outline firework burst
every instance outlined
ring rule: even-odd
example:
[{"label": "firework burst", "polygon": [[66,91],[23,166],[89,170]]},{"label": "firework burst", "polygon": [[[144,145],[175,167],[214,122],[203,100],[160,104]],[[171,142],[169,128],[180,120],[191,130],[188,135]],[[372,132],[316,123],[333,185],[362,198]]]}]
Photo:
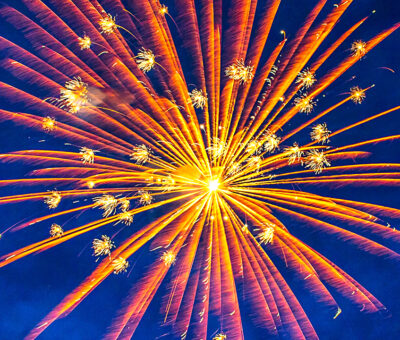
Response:
[{"label": "firework burst", "polygon": [[[265,338],[318,339],[314,326],[292,290],[308,293],[317,310],[324,310],[332,322],[340,316],[342,300],[364,313],[385,311],[383,304],[346,272],[333,263],[336,254],[320,252],[305,243],[303,237],[318,233],[333,238],[339,250],[342,245],[399,262],[400,233],[386,221],[400,218],[400,210],[381,205],[340,198],[339,189],[332,194],[328,190],[350,186],[399,185],[399,164],[370,162],[371,153],[365,150],[369,145],[400,139],[400,135],[377,136],[347,144],[332,136],[362,128],[367,123],[400,110],[397,106],[359,120],[354,116],[342,118],[347,105],[361,104],[369,88],[351,87],[349,94],[336,91],[334,84],[347,81],[342,75],[400,26],[390,27],[367,41],[356,40],[350,48],[346,42],[366,19],[356,22],[336,39],[331,33],[352,1],[344,0],[332,7],[325,0],[317,1],[297,33],[281,31],[282,42],[274,39],[280,28],[273,25],[280,1],[270,0],[265,7],[254,1],[231,1],[225,13],[219,1],[179,1],[169,8],[156,1],[90,1],[22,0],[24,12],[7,5],[0,6],[0,17],[26,38],[23,47],[0,36],[3,57],[1,70],[10,75],[10,84],[0,83],[1,103],[15,103],[15,110],[0,109],[0,120],[39,130],[47,139],[58,139],[62,144],[44,140],[30,150],[11,151],[0,155],[2,163],[23,162],[36,169],[23,178],[2,179],[0,204],[23,203],[25,208],[38,201],[44,210],[2,232],[1,241],[6,242],[8,232],[25,229],[44,239],[26,245],[0,257],[0,267],[46,250],[85,234],[94,242],[83,250],[79,262],[97,267],[27,335],[27,340],[36,338],[58,319],[70,313],[109,276],[120,274],[115,280],[127,280],[132,286],[106,333],[105,339],[131,339],[159,291],[162,310],[159,328],[149,331],[183,339],[244,339],[243,315],[249,310],[247,321]],[[278,268],[288,272],[294,283],[287,281]],[[126,274],[130,262],[133,275]]]}]

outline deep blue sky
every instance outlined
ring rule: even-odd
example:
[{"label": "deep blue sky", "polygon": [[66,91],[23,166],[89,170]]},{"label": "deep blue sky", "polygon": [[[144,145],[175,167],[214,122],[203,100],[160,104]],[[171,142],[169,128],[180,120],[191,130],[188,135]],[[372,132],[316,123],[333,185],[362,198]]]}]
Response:
[{"label": "deep blue sky", "polygon": [[[0,270],[0,339],[21,339],[31,329],[67,294],[73,290],[95,267],[90,248],[90,241],[104,233],[111,234],[115,227],[109,225],[103,230],[95,231],[37,255],[24,258]],[[392,313],[392,317],[363,315],[339,298],[344,312],[335,320],[315,308],[305,293],[294,289],[322,339],[400,339],[400,274],[398,265],[360,253],[342,245],[338,241],[320,236],[304,234],[300,236],[346,270],[385,304]],[[321,101],[321,108],[354,85],[367,86],[375,82],[375,88],[370,91],[363,105],[347,104],[327,122],[332,131],[354,117],[360,119],[398,105],[400,101],[400,29],[373,50],[367,57],[350,70],[326,92],[326,101]],[[135,269],[146,263],[145,249],[139,253],[138,262],[130,276],[111,276],[68,316],[56,322],[43,333],[40,339],[99,339],[106,329],[132,283],[141,272]],[[330,36],[329,42],[338,37],[342,31],[374,10],[378,10],[347,42],[348,47],[354,39],[367,39],[400,20],[400,2],[396,0],[364,0],[353,3]],[[0,153],[24,149],[48,148],[53,149],[58,147],[67,150],[62,141],[52,140],[48,135],[14,126],[12,122],[0,123]],[[271,33],[270,48],[280,37],[279,30],[285,29],[290,39],[312,6],[314,0],[284,0]],[[328,195],[355,199],[400,208],[399,190],[395,188],[374,188],[327,190]],[[341,137],[334,142],[339,144],[399,133],[400,124],[399,113],[396,112]],[[20,232],[6,234],[0,241],[0,255],[47,236],[48,224],[39,224]],[[23,219],[46,212],[42,202],[0,206],[1,231]],[[152,339],[157,333],[158,295],[136,333],[134,339]],[[398,141],[367,148],[375,154],[373,160],[380,161],[400,162],[400,150]],[[32,168],[22,164],[0,164],[0,179],[27,174]],[[68,227],[74,227],[98,215],[99,211],[90,211],[78,218],[66,222]],[[0,31],[18,43],[24,43],[15,33],[5,26]],[[261,339],[257,333],[251,331],[245,318],[244,328],[249,339]],[[135,217],[135,225],[144,224],[152,216]],[[344,51],[328,63],[331,67],[348,52]],[[17,84],[4,71],[0,80]],[[14,188],[0,188],[0,195],[11,194]],[[10,109],[12,105],[4,101],[0,95],[0,106]],[[121,240],[132,232],[127,228],[119,236]],[[68,208],[72,203],[62,202],[59,208]],[[388,67],[396,70],[395,74],[379,67]],[[170,8],[170,14],[174,16],[173,5],[165,1]],[[400,225],[399,221],[392,220],[392,225]],[[357,77],[349,82],[352,76]],[[318,192],[323,194],[321,187]]]}]

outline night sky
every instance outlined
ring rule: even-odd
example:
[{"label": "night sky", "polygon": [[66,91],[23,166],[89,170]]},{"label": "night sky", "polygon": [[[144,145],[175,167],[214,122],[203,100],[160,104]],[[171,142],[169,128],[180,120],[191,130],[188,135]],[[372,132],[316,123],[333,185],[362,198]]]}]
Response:
[{"label": "night sky", "polygon": [[[0,269],[0,339],[22,339],[43,317],[88,276],[96,266],[90,247],[93,239],[104,234],[111,235],[120,229],[110,225],[80,236],[44,252],[26,257]],[[322,233],[314,233],[290,220],[283,220],[294,235],[300,238],[345,270],[380,300],[389,309],[387,314],[364,315],[339,296],[334,296],[343,310],[342,314],[334,320],[320,308],[316,307],[304,291],[292,286],[321,339],[400,339],[400,264],[390,260],[375,257]],[[348,102],[325,120],[332,131],[341,127],[398,105],[400,100],[400,29],[375,48],[324,92],[325,96],[319,98],[317,113],[336,101],[352,86],[366,87],[375,83],[375,88],[368,91],[366,100],[359,106]],[[132,284],[142,273],[142,268],[150,264],[153,259],[147,255],[148,248],[144,247],[133,258],[127,274],[110,276],[98,287],[73,311],[66,317],[55,322],[38,339],[100,339],[106,330]],[[359,39],[367,40],[400,20],[400,0],[360,0],[353,3],[317,53],[321,51],[352,25],[375,10],[374,14],[351,36],[321,70],[321,75],[346,56],[352,41]],[[0,153],[29,149],[47,149],[76,151],[76,147],[64,145],[65,140],[58,140],[43,132],[17,126],[8,121],[0,124]],[[399,187],[354,187],[330,188],[326,187],[304,188],[315,193],[385,205],[400,209]],[[284,29],[290,40],[312,7],[314,0],[283,0],[267,43],[265,54],[281,39],[280,30]],[[338,136],[331,144],[342,145],[378,137],[399,134],[400,128],[399,111]],[[42,201],[0,206],[0,232],[24,220],[46,213],[47,208]],[[17,232],[4,234],[0,241],[0,256],[26,245],[48,237],[49,224],[41,223]],[[141,322],[133,339],[169,339],[158,326],[160,299],[164,291],[162,285]],[[400,148],[398,140],[377,145],[369,145],[362,150],[373,152],[368,162],[383,162],[400,163]],[[0,178],[14,178],[26,176],[36,167],[21,163],[0,163]],[[90,210],[79,216],[68,215],[55,222],[73,228],[101,215],[99,210]],[[133,230],[158,216],[162,212],[154,211],[142,216],[135,216],[134,224],[122,230],[116,237],[117,243],[129,236]],[[247,315],[242,315],[246,339],[264,339],[253,327]],[[0,28],[0,34],[21,45],[26,44],[18,33],[6,25]],[[33,186],[26,188],[0,187],[0,195],[10,195],[21,190],[26,192],[44,189]],[[23,88],[25,84],[21,84],[2,69],[0,75],[1,81]],[[18,107],[4,98],[0,92],[0,108],[17,111]],[[190,61],[181,55],[181,61],[190,83]],[[71,199],[60,202],[59,210],[75,206]],[[174,7],[172,1],[163,1],[170,8],[170,15],[174,17]],[[391,225],[400,227],[400,220],[387,220]],[[218,328],[210,319],[210,332]],[[20,1],[9,1],[18,7]],[[290,284],[292,277],[284,276]],[[230,1],[224,1],[227,9]],[[393,69],[394,73],[382,67]]]}]

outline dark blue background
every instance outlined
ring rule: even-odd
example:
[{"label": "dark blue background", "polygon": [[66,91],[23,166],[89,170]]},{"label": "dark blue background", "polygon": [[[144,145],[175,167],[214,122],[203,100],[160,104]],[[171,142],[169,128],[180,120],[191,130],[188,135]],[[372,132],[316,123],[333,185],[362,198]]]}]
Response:
[{"label": "dark blue background", "polygon": [[[55,248],[33,256],[29,256],[0,270],[0,339],[21,339],[67,294],[73,290],[96,266],[90,250],[91,240],[103,234],[112,235],[119,228],[111,225],[67,242]],[[340,241],[314,234],[300,233],[301,226],[297,226],[292,232],[307,242],[347,271],[384,303],[392,313],[392,317],[380,315],[366,316],[353,309],[348,303],[335,296],[342,307],[343,313],[335,320],[313,305],[305,292],[293,288],[322,339],[400,339],[400,284],[398,264],[372,257],[345,246]],[[317,112],[340,99],[340,95],[354,85],[366,87],[375,82],[376,87],[367,93],[367,98],[362,105],[346,104],[326,119],[329,128],[333,130],[400,104],[400,30],[383,42],[325,92],[326,98],[320,98]],[[130,263],[137,262],[130,275],[111,276],[104,282],[67,317],[57,321],[44,332],[39,339],[100,339],[135,279],[141,272],[140,268],[150,263],[144,248]],[[378,11],[342,46],[349,46],[354,39],[367,40],[400,19],[400,2],[396,0],[362,0],[352,4],[328,39],[327,45],[354,23],[370,13],[374,9]],[[43,133],[17,127],[11,122],[0,123],[0,153],[14,150],[46,148],[77,151]],[[271,49],[281,37],[279,31],[283,28],[291,38],[312,6],[313,0],[286,0],[280,7],[267,47]],[[314,189],[317,193],[392,206],[400,209],[398,188],[387,187],[383,188],[371,188]],[[400,121],[398,111],[337,137],[331,144],[339,145],[376,137],[399,133]],[[4,254],[32,242],[42,239],[48,235],[49,223],[41,223],[16,233],[6,233],[0,241],[0,253]],[[42,202],[0,206],[0,230],[4,230],[23,219],[45,213],[46,209]],[[151,339],[160,335],[158,324],[158,294],[135,334],[135,339]],[[374,153],[370,161],[400,162],[399,142],[395,141],[376,146],[369,146],[365,149]],[[24,176],[33,168],[23,164],[1,164],[0,178]],[[135,216],[134,224],[121,232],[117,238],[117,243],[152,218],[152,212],[144,216]],[[100,215],[99,211],[87,211],[77,219],[65,220],[67,228],[77,226]],[[246,339],[265,339],[252,330],[251,323],[243,316]],[[327,70],[345,57],[349,52],[342,47],[340,52],[328,61],[325,70]],[[24,43],[16,33],[4,25],[2,33],[20,43]],[[20,84],[3,72],[1,79],[23,88],[24,84]],[[0,187],[2,195],[10,194],[19,189]],[[190,83],[190,70],[183,55],[182,60]],[[72,202],[62,201],[59,210],[73,206]],[[1,108],[13,109],[12,104],[2,100]],[[169,6],[170,14],[174,16],[173,4],[165,2]],[[395,70],[395,74],[378,67],[389,67]],[[391,225],[399,225],[399,221],[392,220]],[[229,1],[225,1],[225,8],[229,7]],[[286,221],[290,231],[291,221]],[[210,333],[216,330],[210,326]],[[57,223],[64,222],[58,218]]]}]

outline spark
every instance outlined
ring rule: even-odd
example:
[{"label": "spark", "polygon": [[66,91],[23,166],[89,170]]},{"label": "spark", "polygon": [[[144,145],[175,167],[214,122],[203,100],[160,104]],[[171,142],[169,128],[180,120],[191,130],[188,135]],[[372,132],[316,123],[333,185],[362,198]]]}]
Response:
[{"label": "spark", "polygon": [[133,147],[133,150],[131,154],[130,155],[130,159],[135,161],[137,165],[138,164],[142,165],[145,164],[150,158],[150,156],[152,152],[150,148],[143,144],[139,145],[137,145]]},{"label": "spark", "polygon": [[90,37],[86,35],[82,36],[84,37],[78,37],[78,43],[80,47],[81,50],[85,50],[90,48],[92,43]]},{"label": "spark", "polygon": [[213,338],[212,340],[223,340],[227,339],[227,338],[226,334],[225,334],[221,332],[221,333],[216,334]]},{"label": "spark", "polygon": [[314,170],[315,174],[318,174],[322,172],[322,171],[325,167],[329,167],[331,165],[324,154],[324,153],[325,152],[314,149],[309,151],[305,160],[306,168],[310,168],[310,169]]},{"label": "spark", "polygon": [[322,123],[312,127],[312,130],[310,134],[312,140],[323,144],[325,143],[329,143],[329,136],[331,132],[331,131],[328,130],[326,123]]},{"label": "spark", "polygon": [[118,204],[118,200],[113,196],[108,194],[106,194],[99,197],[96,197],[92,200],[95,202],[95,206],[100,208],[100,209],[104,210],[103,215],[103,217],[107,217],[114,213],[116,208]]},{"label": "spark", "polygon": [[202,90],[193,89],[189,94],[191,100],[194,107],[203,109],[207,102],[207,98],[205,93],[204,95]]},{"label": "spark", "polygon": [[87,187],[90,189],[94,188],[95,184],[95,182],[93,181],[88,181],[87,183]]},{"label": "spark", "polygon": [[88,95],[88,84],[82,81],[80,77],[75,78],[66,82],[64,87],[60,91],[60,98],[59,100],[62,105],[67,107],[69,112],[74,113],[78,112],[83,106],[87,104],[89,100]]},{"label": "spark", "polygon": [[110,34],[114,32],[117,28],[117,26],[115,22],[115,16],[114,18],[111,14],[107,14],[107,16],[100,19],[98,23],[101,29],[100,33]]},{"label": "spark", "polygon": [[351,99],[354,103],[359,104],[361,104],[363,100],[364,100],[366,96],[364,91],[360,88],[357,86],[355,86],[350,89],[351,97]]},{"label": "spark", "polygon": [[80,151],[81,159],[83,164],[93,164],[94,162],[94,151],[91,149],[86,147],[82,147],[81,149],[80,147]]},{"label": "spark", "polygon": [[267,130],[266,135],[264,138],[265,142],[264,143],[264,150],[271,153],[275,151],[275,150],[279,148],[279,145],[281,138],[277,136],[269,131],[268,132]]},{"label": "spark", "polygon": [[118,274],[122,272],[126,272],[128,267],[129,267],[129,262],[125,259],[123,257],[119,257],[115,259],[111,262],[111,264],[113,269],[113,273],[116,274]]},{"label": "spark", "polygon": [[48,205],[49,209],[56,209],[59,204],[61,200],[61,194],[56,191],[52,191],[50,195],[45,197],[44,202]]},{"label": "spark", "polygon": [[246,66],[243,60],[242,59],[240,60],[236,60],[236,62],[225,69],[225,75],[229,77],[231,79],[240,81],[240,83],[245,83],[250,80],[254,77],[253,70],[254,67],[250,65]]},{"label": "spark", "polygon": [[92,245],[93,252],[94,250],[93,256],[99,257],[100,256],[105,256],[110,255],[111,251],[111,249],[115,247],[114,243],[112,241],[108,236],[102,234],[101,239],[94,238]]},{"label": "spark", "polygon": [[314,102],[312,97],[310,97],[306,94],[305,94],[295,98],[294,102],[295,106],[299,108],[300,112],[305,113],[311,113],[315,105],[315,102]]},{"label": "spark", "polygon": [[316,78],[314,73],[313,73],[308,69],[303,70],[305,71],[300,72],[296,81],[296,83],[298,83],[304,88],[309,88],[316,82]]},{"label": "spark", "polygon": [[176,257],[172,251],[165,251],[160,258],[160,260],[164,262],[165,266],[169,267],[175,263],[176,259]]},{"label": "spark", "polygon": [[155,57],[153,53],[150,49],[145,49],[143,46],[135,57],[136,61],[137,64],[139,69],[146,73],[147,72],[149,71],[154,67],[155,63]]},{"label": "spark", "polygon": [[160,8],[159,13],[163,15],[168,14],[168,7],[166,5],[162,4]]},{"label": "spark", "polygon": [[50,232],[51,237],[56,238],[58,238],[62,236],[64,232],[63,228],[59,225],[55,223],[54,223],[51,225]]},{"label": "spark", "polygon": [[340,307],[338,307],[338,309],[336,313],[333,318],[334,319],[335,319],[340,315],[342,311]]},{"label": "spark", "polygon": [[138,193],[139,197],[139,203],[143,205],[148,205],[152,203],[153,198],[148,191],[142,190],[141,189]]},{"label": "spark", "polygon": [[351,46],[352,55],[355,57],[362,58],[366,53],[366,44],[365,42],[361,40],[356,40],[358,41],[353,42]]},{"label": "spark", "polygon": [[55,119],[52,118],[48,116],[46,117],[44,117],[42,121],[42,127],[44,131],[49,132],[53,131],[56,127],[56,123]]}]

